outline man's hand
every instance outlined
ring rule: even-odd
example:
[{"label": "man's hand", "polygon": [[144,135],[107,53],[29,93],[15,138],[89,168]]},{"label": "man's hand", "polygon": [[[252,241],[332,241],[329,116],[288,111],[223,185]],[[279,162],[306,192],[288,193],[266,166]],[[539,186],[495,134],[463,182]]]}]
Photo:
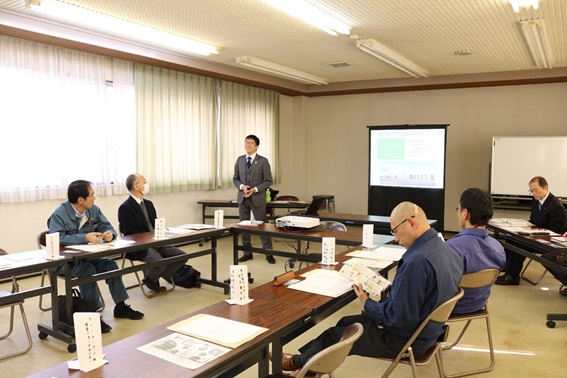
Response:
[{"label": "man's hand", "polygon": [[244,185],[246,186],[243,186],[244,197],[247,198],[251,196],[251,195],[255,193],[255,188],[250,186]]},{"label": "man's hand", "polygon": [[101,242],[103,238],[103,234],[99,232],[92,232],[87,234],[86,233],[86,238],[87,242],[94,243],[92,244],[97,244]]},{"label": "man's hand", "polygon": [[110,231],[106,231],[102,234],[102,238],[106,241],[108,242],[112,241],[114,236],[112,232]]},{"label": "man's hand", "polygon": [[357,284],[355,284],[357,283],[353,284],[353,288],[355,292],[355,293],[362,304],[364,306],[365,303],[368,298],[369,295],[364,290],[361,283]]}]

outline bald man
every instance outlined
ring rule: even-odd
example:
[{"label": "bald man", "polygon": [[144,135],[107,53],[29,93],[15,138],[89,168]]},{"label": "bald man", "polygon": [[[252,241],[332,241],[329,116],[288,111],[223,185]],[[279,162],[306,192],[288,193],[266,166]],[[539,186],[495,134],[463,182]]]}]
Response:
[{"label": "bald man", "polygon": [[[363,334],[354,344],[349,354],[379,358],[392,358],[397,355],[419,325],[433,310],[456,294],[463,270],[463,260],[438,236],[436,231],[429,226],[426,215],[420,207],[410,202],[402,202],[394,208],[390,216],[391,232],[399,244],[407,249],[399,263],[388,299],[379,302],[369,298],[359,283],[352,286],[364,310],[364,314],[344,317],[335,326],[325,331],[317,338],[299,349],[301,354],[294,355],[283,353],[282,364],[283,369],[292,371],[299,369],[315,354],[338,341],[347,327],[356,322],[361,323],[364,328]],[[444,324],[430,322],[423,330],[412,346],[416,356],[424,354],[436,341],[444,331]]]}]

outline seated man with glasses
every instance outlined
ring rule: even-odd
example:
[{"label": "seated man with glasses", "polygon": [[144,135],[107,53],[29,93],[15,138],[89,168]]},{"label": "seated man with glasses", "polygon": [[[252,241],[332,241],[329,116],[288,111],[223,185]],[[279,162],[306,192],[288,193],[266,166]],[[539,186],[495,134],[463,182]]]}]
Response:
[{"label": "seated man with glasses", "polygon": [[[477,188],[468,188],[461,194],[459,205],[456,209],[458,222],[462,230],[447,242],[463,260],[464,266],[464,274],[472,273],[491,268],[502,269],[506,261],[506,257],[503,246],[495,239],[489,236],[486,226],[493,215],[493,203],[491,195],[487,192]],[[492,284],[481,288],[465,289],[465,294],[457,303],[453,311],[457,314],[470,313],[480,310],[484,307],[490,295]]]},{"label": "seated man with glasses", "polygon": [[[108,242],[116,238],[117,233],[98,206],[94,204],[96,198],[93,184],[85,180],[77,180],[68,185],[68,200],[57,207],[48,220],[49,233],[59,232],[60,244],[65,246],[82,244]],[[129,297],[121,276],[106,279],[112,298],[116,305],[114,309],[114,317],[138,320],[143,318],[144,314],[131,308],[125,302]],[[96,274],[117,270],[118,266],[114,260],[106,257],[101,257],[93,259],[81,259],[72,269],[72,273],[75,277],[82,278],[90,277]],[[102,304],[96,282],[79,285],[81,296],[88,304],[92,312],[102,308]],[[102,333],[110,332],[111,326],[105,323],[101,317],[101,329]],[[62,266],[59,272],[64,273]]]},{"label": "seated man with glasses", "polygon": [[[547,180],[539,175],[530,180],[529,185],[529,192],[533,197],[531,204],[531,213],[529,221],[537,227],[547,229],[560,234],[564,233],[567,229],[567,218],[564,206],[559,199],[549,192]],[[507,260],[504,270],[505,274],[497,278],[495,283],[501,285],[519,285],[520,281],[520,273],[526,257],[508,250],[506,250]]]},{"label": "seated man with glasses", "polygon": [[[376,301],[368,297],[359,283],[352,286],[364,310],[364,314],[342,317],[336,326],[328,329],[315,339],[299,349],[301,353],[296,355],[284,353],[282,357],[282,366],[284,370],[299,370],[315,354],[338,341],[347,327],[357,322],[363,325],[364,330],[362,335],[354,344],[349,354],[379,358],[383,357],[392,358],[397,355],[422,321],[437,307],[457,294],[463,270],[463,260],[438,235],[436,230],[430,228],[426,215],[420,207],[410,202],[403,202],[396,206],[391,214],[390,221],[396,242],[407,249],[399,263],[391,288],[389,297],[381,301]],[[437,340],[444,333],[444,323],[429,322],[412,345],[416,356],[423,355]]]}]

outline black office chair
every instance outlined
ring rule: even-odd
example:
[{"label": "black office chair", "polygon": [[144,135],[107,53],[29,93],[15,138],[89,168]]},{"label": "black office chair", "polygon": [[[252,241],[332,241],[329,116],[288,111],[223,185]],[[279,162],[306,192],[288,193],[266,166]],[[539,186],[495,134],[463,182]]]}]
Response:
[{"label": "black office chair", "polygon": [[[23,299],[21,300],[15,300],[0,306],[0,309],[10,307],[11,312],[10,313],[9,328],[6,334],[0,336],[0,340],[3,340],[12,334],[15,316],[15,307],[18,306],[20,310],[24,328],[27,336],[28,346],[24,350],[0,356],[0,360],[1,360],[27,353],[32,348],[33,344],[28,324],[23,305],[24,301]],[[15,276],[12,276],[12,291],[4,290],[0,290],[0,297],[6,297],[18,292],[20,289]],[[6,251],[0,249],[0,255],[7,255]],[[8,346],[3,346],[2,350],[6,350]]]}]

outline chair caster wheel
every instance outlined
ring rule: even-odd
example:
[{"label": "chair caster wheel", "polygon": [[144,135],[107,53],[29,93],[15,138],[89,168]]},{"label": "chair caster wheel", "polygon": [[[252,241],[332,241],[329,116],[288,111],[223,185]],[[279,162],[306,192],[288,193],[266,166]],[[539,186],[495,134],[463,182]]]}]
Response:
[{"label": "chair caster wheel", "polygon": [[48,335],[46,333],[42,332],[40,332],[38,336],[40,340],[42,340],[47,339]]},{"label": "chair caster wheel", "polygon": [[550,328],[555,328],[556,324],[553,320],[548,320],[546,323],[547,327]]},{"label": "chair caster wheel", "polygon": [[69,344],[67,348],[67,349],[69,353],[73,353],[76,352],[77,348],[76,344]]}]

